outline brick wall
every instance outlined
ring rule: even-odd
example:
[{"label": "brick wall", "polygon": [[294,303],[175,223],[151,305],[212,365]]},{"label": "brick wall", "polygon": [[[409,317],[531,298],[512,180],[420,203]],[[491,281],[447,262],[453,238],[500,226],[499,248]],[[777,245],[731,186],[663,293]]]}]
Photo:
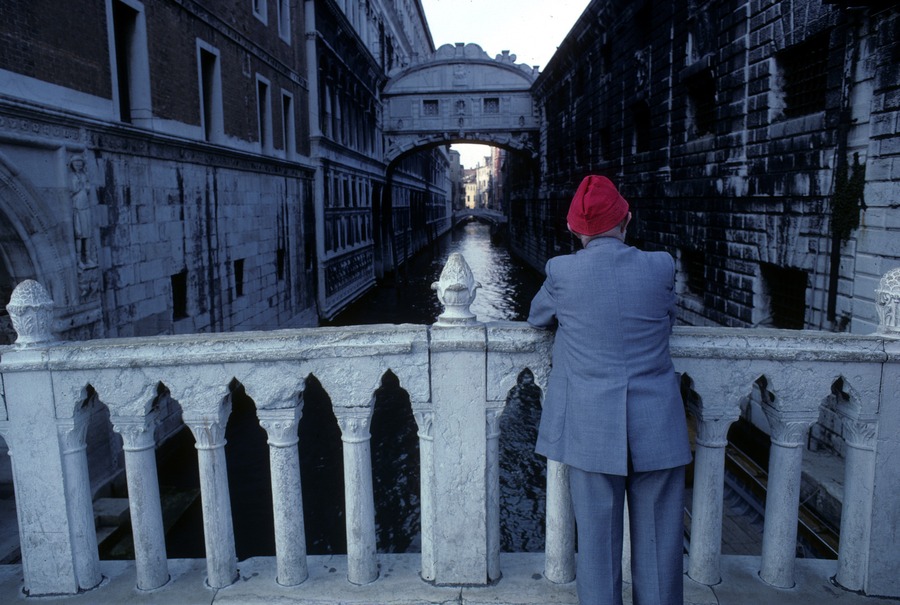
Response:
[{"label": "brick wall", "polygon": [[59,14],[60,3],[54,0],[4,0],[0,5],[0,68],[104,98],[111,98],[112,92],[105,2],[81,2],[76,10],[67,10],[64,15]]}]

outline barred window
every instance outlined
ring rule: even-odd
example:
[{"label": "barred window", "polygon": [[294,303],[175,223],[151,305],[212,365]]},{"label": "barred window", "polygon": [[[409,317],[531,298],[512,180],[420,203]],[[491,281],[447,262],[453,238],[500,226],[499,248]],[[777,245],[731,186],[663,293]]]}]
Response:
[{"label": "barred window", "polygon": [[423,115],[428,116],[439,116],[439,104],[438,100],[423,100]]},{"label": "barred window", "polygon": [[492,98],[485,98],[483,104],[483,109],[485,114],[499,114],[500,108],[499,98],[494,97]]},{"label": "barred window", "polygon": [[822,111],[826,108],[827,73],[828,51],[828,35],[818,34],[777,54],[777,62],[780,73],[782,92],[784,96],[784,116],[790,118]]}]

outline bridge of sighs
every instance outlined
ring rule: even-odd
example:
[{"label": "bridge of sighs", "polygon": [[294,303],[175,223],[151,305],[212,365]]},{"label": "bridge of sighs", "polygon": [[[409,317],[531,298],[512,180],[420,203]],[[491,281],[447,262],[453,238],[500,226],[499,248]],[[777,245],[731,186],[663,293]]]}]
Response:
[{"label": "bridge of sighs", "polygon": [[527,153],[536,158],[538,151],[539,119],[530,89],[539,73],[538,68],[516,63],[516,55],[505,51],[492,60],[479,45],[459,43],[455,45],[443,45],[430,57],[394,73],[383,91],[384,115],[384,131],[387,144],[385,160],[390,163],[416,148],[452,143],[482,143]]}]

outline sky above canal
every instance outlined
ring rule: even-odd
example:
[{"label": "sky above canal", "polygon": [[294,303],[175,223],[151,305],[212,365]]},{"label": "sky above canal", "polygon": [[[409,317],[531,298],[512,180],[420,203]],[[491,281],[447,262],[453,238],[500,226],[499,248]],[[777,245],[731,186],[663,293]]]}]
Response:
[{"label": "sky above canal", "polygon": [[[458,42],[475,43],[481,46],[489,56],[494,57],[506,49],[516,56],[516,62],[528,65],[536,65],[543,69],[588,4],[588,0],[421,0],[436,48],[444,44],[454,44]],[[489,148],[481,145],[454,145],[453,149],[460,151],[462,163],[466,168],[474,168],[477,163],[484,163],[484,156],[489,154]]]}]

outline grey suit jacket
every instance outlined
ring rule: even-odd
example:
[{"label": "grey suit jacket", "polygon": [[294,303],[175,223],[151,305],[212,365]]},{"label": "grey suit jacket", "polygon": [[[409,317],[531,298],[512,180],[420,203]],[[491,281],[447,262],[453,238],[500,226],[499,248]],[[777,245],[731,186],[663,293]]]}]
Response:
[{"label": "grey suit jacket", "polygon": [[629,451],[634,471],[641,472],[676,467],[691,461],[686,422],[679,387],[669,351],[669,338],[674,320],[674,259],[666,252],[643,252],[618,240],[604,237],[591,240],[586,248],[574,254],[552,258],[546,265],[546,280],[532,302],[528,323],[538,327],[557,327],[553,352],[553,364],[544,398],[536,451],[546,457],[591,472],[627,475]]}]

